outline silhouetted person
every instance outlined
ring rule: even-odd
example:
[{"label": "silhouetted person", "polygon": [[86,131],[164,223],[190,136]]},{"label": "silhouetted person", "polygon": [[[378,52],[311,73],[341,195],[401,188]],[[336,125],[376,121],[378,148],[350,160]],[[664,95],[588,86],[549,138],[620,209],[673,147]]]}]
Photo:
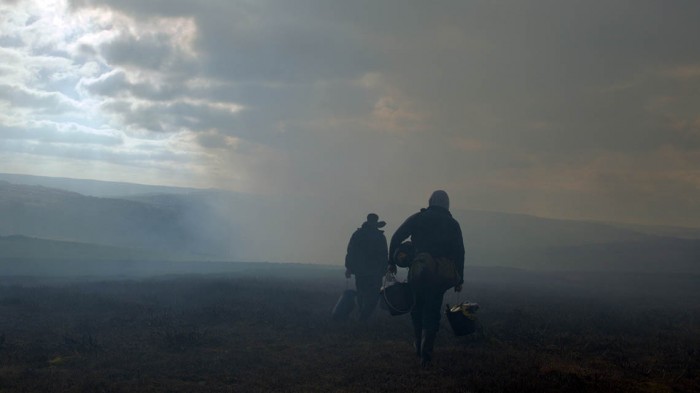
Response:
[{"label": "silhouetted person", "polygon": [[[424,209],[408,218],[396,231],[392,237],[390,245],[390,255],[394,255],[395,249],[406,239],[410,236],[416,252],[416,259],[424,257],[426,252],[434,260],[446,261],[453,264],[458,276],[454,286],[455,292],[460,292],[462,288],[465,250],[460,225],[451,215],[449,211],[449,197],[445,191],[437,190],[430,196],[428,208]],[[421,364],[425,366],[431,362],[435,338],[439,327],[444,293],[449,287],[430,279],[426,279],[425,269],[414,262],[409,269],[409,282],[415,295],[415,301],[411,314],[414,332],[416,354],[421,358]],[[396,265],[390,260],[389,270],[396,272]],[[422,268],[423,273],[416,272]],[[418,280],[416,276],[424,277]]]},{"label": "silhouetted person", "polygon": [[388,258],[387,242],[384,232],[380,230],[386,223],[379,220],[377,214],[371,213],[367,215],[367,220],[353,234],[348,245],[345,261],[346,270],[345,274],[347,278],[354,274],[357,293],[357,300],[359,308],[359,320],[365,320],[370,317],[377,305],[382,279],[386,269]]}]

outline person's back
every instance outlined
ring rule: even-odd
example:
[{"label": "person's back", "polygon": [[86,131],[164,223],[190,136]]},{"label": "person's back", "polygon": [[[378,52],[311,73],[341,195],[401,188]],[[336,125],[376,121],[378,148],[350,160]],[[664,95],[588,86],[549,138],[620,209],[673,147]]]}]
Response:
[{"label": "person's back", "polygon": [[387,259],[387,242],[383,231],[379,230],[377,227],[366,222],[352,235],[348,248],[347,261],[346,266],[357,276],[370,276],[381,275],[386,267]]},{"label": "person's back", "polygon": [[[455,281],[449,281],[458,293],[462,289],[464,261],[464,247],[461,229],[458,223],[451,215],[449,211],[449,199],[446,192],[439,190],[433,193],[429,200],[429,207],[409,217],[397,230],[391,238],[390,255],[394,255],[394,252],[404,240],[410,237],[417,255],[409,270],[409,276],[426,277],[421,274],[412,274],[425,265],[421,258],[427,254],[430,260],[445,260],[440,263],[454,264],[452,271],[460,277],[452,276]],[[414,346],[422,364],[427,365],[432,359],[433,346],[439,326],[443,298],[446,287],[434,280],[419,279],[412,286],[415,297],[415,302],[411,314],[414,331]],[[389,266],[392,271],[396,271],[396,267],[393,263]]]},{"label": "person's back", "polygon": [[347,279],[354,274],[357,293],[357,298],[360,311],[359,320],[366,320],[373,312],[378,301],[381,284],[381,279],[386,269],[388,258],[387,242],[384,232],[380,230],[386,223],[378,220],[378,216],[371,212],[367,217],[367,221],[363,223],[361,227],[354,232],[349,242],[345,262]]},{"label": "person's back", "polygon": [[[417,253],[428,253],[434,258],[448,258],[455,262],[459,271],[462,272],[464,257],[464,250],[462,236],[460,226],[447,209],[437,206],[429,206],[428,208],[421,211],[408,220],[411,240]],[[397,240],[395,247],[401,243]],[[400,238],[401,234],[395,238]]]}]

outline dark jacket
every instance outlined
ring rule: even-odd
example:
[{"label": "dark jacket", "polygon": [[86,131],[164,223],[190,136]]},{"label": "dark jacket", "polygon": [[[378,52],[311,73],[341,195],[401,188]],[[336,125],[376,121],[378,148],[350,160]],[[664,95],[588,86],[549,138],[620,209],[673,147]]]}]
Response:
[{"label": "dark jacket", "polygon": [[388,258],[387,241],[383,231],[369,224],[365,223],[353,233],[348,245],[345,261],[345,267],[357,276],[382,275],[386,269]]},{"label": "dark jacket", "polygon": [[393,255],[395,249],[406,239],[410,236],[415,249],[416,253],[426,252],[435,258],[445,257],[453,260],[459,273],[463,279],[465,251],[461,229],[459,223],[455,220],[447,209],[437,206],[431,206],[411,216],[398,228],[392,237],[390,247],[390,255]]}]

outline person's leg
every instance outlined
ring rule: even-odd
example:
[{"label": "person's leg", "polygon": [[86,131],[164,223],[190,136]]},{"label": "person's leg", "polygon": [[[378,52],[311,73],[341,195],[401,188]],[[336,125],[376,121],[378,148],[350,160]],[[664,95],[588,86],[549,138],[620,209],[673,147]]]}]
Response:
[{"label": "person's leg", "polygon": [[366,302],[367,282],[367,276],[355,276],[355,280],[357,295],[357,301],[359,313],[360,317],[363,315],[363,311],[365,307]]},{"label": "person's leg", "polygon": [[421,356],[421,364],[427,365],[432,359],[434,343],[439,326],[441,316],[441,312],[444,294],[444,291],[431,288],[431,290],[427,291],[424,303],[422,325],[423,329],[422,333]]},{"label": "person's leg", "polygon": [[433,288],[431,288],[425,292],[425,298],[423,308],[422,323],[423,329],[438,331],[440,322],[444,295],[445,291]]},{"label": "person's leg", "polygon": [[367,320],[371,316],[375,309],[379,300],[379,292],[381,288],[382,281],[382,277],[369,276],[371,277],[365,277],[366,287],[364,288],[363,301],[363,307],[360,314],[360,320]]},{"label": "person's leg", "polygon": [[423,326],[423,319],[425,299],[425,295],[424,291],[414,291],[414,303],[413,307],[411,311],[411,316],[414,333],[414,349],[416,350],[416,354],[419,358],[421,355],[422,336]]}]

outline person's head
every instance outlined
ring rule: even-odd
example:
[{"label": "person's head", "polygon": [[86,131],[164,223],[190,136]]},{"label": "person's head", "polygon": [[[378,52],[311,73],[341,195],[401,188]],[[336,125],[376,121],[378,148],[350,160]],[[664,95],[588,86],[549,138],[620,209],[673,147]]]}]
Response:
[{"label": "person's head", "polygon": [[377,214],[373,213],[369,213],[366,220],[365,224],[372,227],[381,228],[385,226],[387,224],[383,221],[379,221],[379,218]]},{"label": "person's head", "polygon": [[437,190],[432,193],[429,199],[429,206],[438,206],[443,208],[449,211],[449,198],[447,193],[443,190]]}]

